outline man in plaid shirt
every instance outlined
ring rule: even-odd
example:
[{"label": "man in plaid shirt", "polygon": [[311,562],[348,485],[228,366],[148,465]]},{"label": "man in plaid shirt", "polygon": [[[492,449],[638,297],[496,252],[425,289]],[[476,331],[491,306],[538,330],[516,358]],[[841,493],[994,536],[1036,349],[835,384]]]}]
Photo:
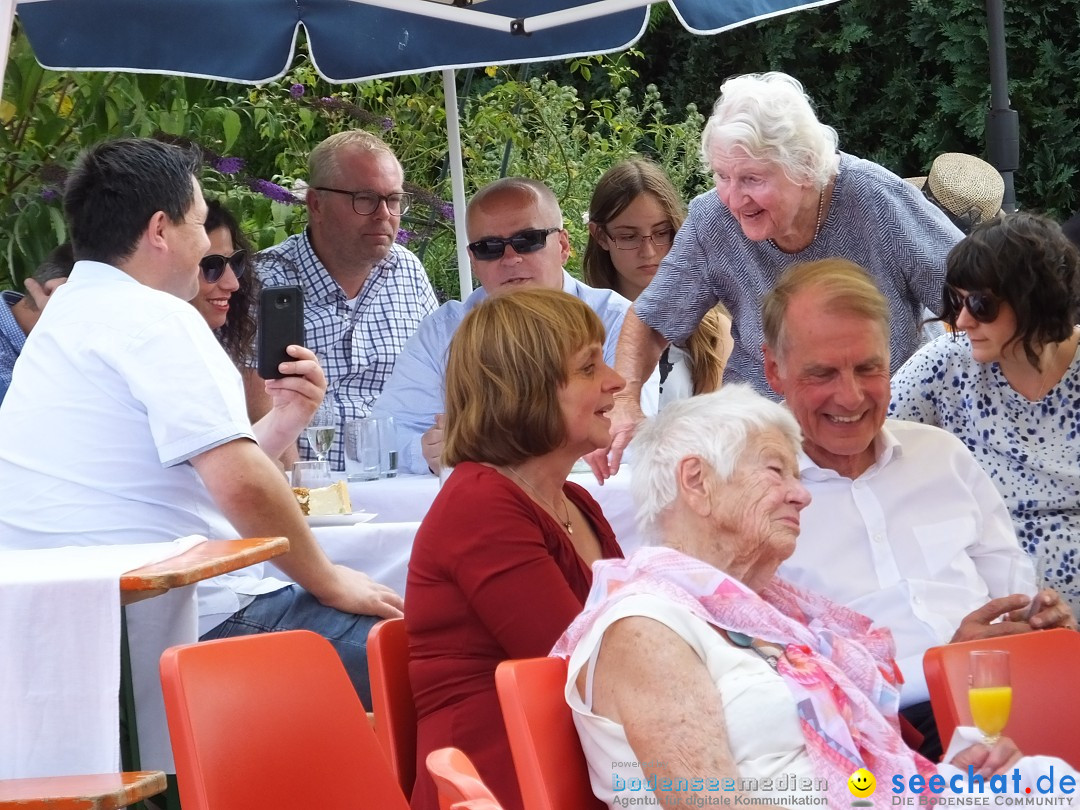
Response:
[{"label": "man in plaid shirt", "polygon": [[[256,267],[263,285],[299,285],[304,291],[305,345],[317,354],[328,379],[327,397],[343,425],[346,420],[367,416],[393,369],[399,352],[423,319],[437,308],[437,301],[423,266],[415,255],[395,242],[402,214],[407,211],[412,198],[403,189],[403,169],[386,142],[365,131],[346,131],[328,137],[309,154],[308,229],[259,254]],[[344,469],[343,430],[339,430],[329,456],[333,469]],[[299,442],[303,459],[315,456],[305,442]]]}]

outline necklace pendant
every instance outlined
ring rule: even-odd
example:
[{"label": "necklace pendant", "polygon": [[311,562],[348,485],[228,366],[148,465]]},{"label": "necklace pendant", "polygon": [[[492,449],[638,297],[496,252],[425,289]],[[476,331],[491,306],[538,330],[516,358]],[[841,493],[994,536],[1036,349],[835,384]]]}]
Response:
[{"label": "necklace pendant", "polygon": [[569,535],[573,535],[574,534],[572,526],[570,521],[567,521],[562,524]]}]

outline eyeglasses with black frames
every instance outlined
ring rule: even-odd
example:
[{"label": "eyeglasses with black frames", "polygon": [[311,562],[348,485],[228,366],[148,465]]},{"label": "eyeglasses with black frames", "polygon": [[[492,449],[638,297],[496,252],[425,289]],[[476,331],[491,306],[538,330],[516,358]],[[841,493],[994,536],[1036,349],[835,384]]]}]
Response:
[{"label": "eyeglasses with black frames", "polygon": [[506,246],[511,246],[517,254],[524,255],[538,251],[545,247],[548,235],[562,231],[561,226],[544,229],[528,229],[521,231],[506,238],[490,237],[469,243],[468,247],[475,259],[482,261],[493,261],[501,258],[504,254]]},{"label": "eyeglasses with black frames", "polygon": [[357,214],[363,216],[374,214],[381,203],[385,203],[389,214],[393,216],[401,216],[409,210],[412,200],[412,194],[407,192],[399,192],[388,195],[382,195],[367,191],[352,191],[328,187],[314,187],[314,190],[346,195],[351,197],[353,210]]},{"label": "eyeglasses with black frames", "polygon": [[209,254],[200,259],[199,264],[202,274],[207,283],[216,283],[224,274],[226,266],[231,267],[235,276],[239,280],[245,272],[245,265],[246,251],[241,249],[228,256],[217,254]]}]

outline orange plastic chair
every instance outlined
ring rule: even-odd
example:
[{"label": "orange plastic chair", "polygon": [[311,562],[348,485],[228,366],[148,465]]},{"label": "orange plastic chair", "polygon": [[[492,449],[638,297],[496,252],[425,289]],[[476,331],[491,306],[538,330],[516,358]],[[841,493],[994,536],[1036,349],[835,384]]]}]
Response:
[{"label": "orange plastic chair", "polygon": [[525,810],[606,810],[606,805],[593,795],[587,767],[570,711],[563,696],[567,673],[567,661],[556,658],[538,658],[501,662],[496,669],[496,684]]},{"label": "orange plastic chair", "polygon": [[437,788],[440,810],[452,810],[461,803],[477,800],[486,800],[495,803],[498,807],[498,802],[487,786],[483,782],[474,766],[465,753],[456,748],[446,747],[431,752],[426,759],[426,766]]},{"label": "orange plastic chair", "polygon": [[293,810],[306,807],[333,810],[363,806],[405,810],[408,806],[369,723],[365,711],[334,649],[325,639],[310,631],[289,631],[224,639],[170,648],[163,654],[160,665],[164,699],[183,810]]},{"label": "orange plastic chair", "polygon": [[408,673],[409,654],[404,619],[397,618],[381,621],[370,630],[367,649],[375,733],[406,797],[411,797],[416,775],[417,716]]},{"label": "orange plastic chair", "polygon": [[1080,766],[1080,701],[1076,686],[1077,674],[1080,670],[1080,633],[1061,628],[950,644],[931,648],[925,653],[923,664],[933,711],[943,743],[947,745],[957,725],[972,725],[967,696],[969,667],[968,655],[971,650],[999,649],[1010,651],[1010,672],[1013,695],[1010,719],[1003,733],[1013,740],[1024,754],[1058,756],[1076,768]]}]

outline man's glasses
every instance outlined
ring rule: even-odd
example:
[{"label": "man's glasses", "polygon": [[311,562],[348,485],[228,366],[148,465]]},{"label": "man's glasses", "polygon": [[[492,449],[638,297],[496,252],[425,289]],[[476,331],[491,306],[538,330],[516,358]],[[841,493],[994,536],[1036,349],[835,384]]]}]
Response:
[{"label": "man's glasses", "polygon": [[551,234],[561,231],[562,227],[555,227],[544,229],[526,229],[507,238],[491,237],[469,243],[468,247],[475,259],[482,261],[495,261],[503,256],[507,245],[511,246],[516,253],[523,255],[541,250],[546,245],[547,237]]},{"label": "man's glasses", "polygon": [[323,191],[351,196],[352,202],[352,208],[356,214],[366,216],[375,213],[381,203],[385,203],[389,214],[393,216],[400,216],[406,213],[411,206],[412,196],[409,192],[400,192],[387,195],[381,195],[367,191],[351,191],[328,187],[315,187],[315,191]]},{"label": "man's glasses", "polygon": [[218,254],[208,254],[201,259],[199,265],[203,276],[207,283],[216,283],[224,273],[226,266],[230,266],[238,280],[243,276],[245,269],[246,250],[241,249],[236,251],[230,256],[225,256]]},{"label": "man's glasses", "polygon": [[978,291],[965,294],[948,285],[946,289],[944,318],[954,324],[962,309],[966,308],[973,319],[981,323],[991,323],[998,317],[1001,301],[999,297],[987,291]]},{"label": "man's glasses", "polygon": [[639,250],[646,239],[650,240],[655,247],[665,247],[672,244],[675,233],[673,228],[665,228],[646,235],[639,234],[627,235],[612,235],[605,226],[601,226],[605,234],[615,245],[618,250]]}]

